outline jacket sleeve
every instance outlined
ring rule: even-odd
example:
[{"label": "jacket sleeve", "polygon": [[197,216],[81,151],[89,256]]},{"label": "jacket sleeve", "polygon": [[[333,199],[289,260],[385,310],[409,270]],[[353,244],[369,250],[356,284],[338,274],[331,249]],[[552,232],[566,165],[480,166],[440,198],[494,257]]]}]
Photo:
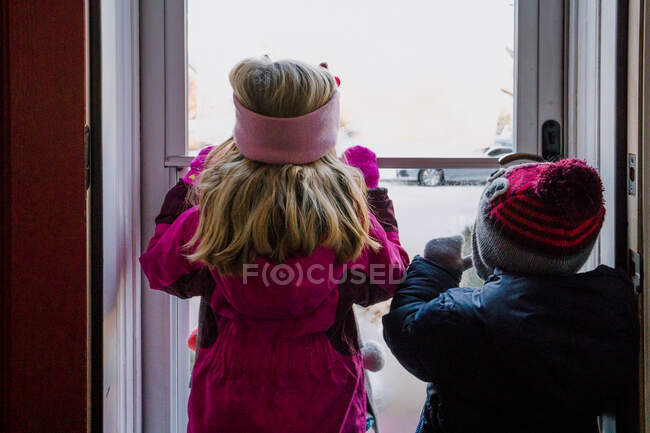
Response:
[{"label": "jacket sleeve", "polygon": [[[186,246],[194,234],[198,225],[199,213],[198,207],[193,207],[183,213],[170,225],[164,225],[163,230],[155,235],[146,252],[139,258],[144,273],[147,277],[151,288],[157,290],[161,290],[181,298],[187,298],[204,294],[209,289],[214,288],[215,282],[209,269],[203,264],[196,262],[191,262],[186,258],[191,252]],[[163,224],[159,224],[156,228],[157,232]]]},{"label": "jacket sleeve", "polygon": [[[159,241],[181,214],[188,210],[191,206],[188,200],[188,194],[204,167],[206,158],[213,145],[201,150],[198,156],[192,161],[190,169],[183,179],[179,180],[176,185],[169,190],[165,197],[159,214],[155,220],[156,224],[154,234],[147,247],[147,252],[154,249]],[[209,293],[215,287],[215,281],[207,267],[203,267],[182,277],[173,284],[162,289],[173,295],[183,298]]]},{"label": "jacket sleeve", "polygon": [[155,218],[156,228],[155,233],[149,244],[148,249],[152,247],[172,223],[184,212],[192,206],[188,199],[190,189],[196,184],[201,173],[205,166],[205,161],[209,153],[215,146],[207,146],[201,150],[197,156],[192,160],[188,173],[173,187],[169,190],[165,197],[159,215]]},{"label": "jacket sleeve", "polygon": [[187,198],[190,186],[181,180],[177,184],[168,191],[163,201],[160,212],[155,219],[155,229],[154,234],[149,243],[147,249],[152,248],[175,220],[186,210],[190,207]]},{"label": "jacket sleeve", "polygon": [[392,232],[394,236],[387,233],[374,215],[370,212],[370,236],[380,244],[380,248],[376,251],[367,248],[359,259],[352,264],[343,284],[344,289],[353,291],[354,302],[363,306],[368,306],[383,301],[392,297],[399,284],[403,280],[409,261],[408,255],[398,242],[396,233]]},{"label": "jacket sleeve", "polygon": [[367,192],[368,202],[370,210],[384,230],[387,236],[393,243],[400,244],[397,222],[392,201],[388,195],[387,188],[377,188],[369,189]]},{"label": "jacket sleeve", "polygon": [[467,351],[478,337],[480,324],[474,312],[475,308],[474,290],[458,288],[461,276],[460,272],[453,273],[418,255],[411,264],[407,272],[407,276],[393,298],[389,313],[383,317],[384,337],[389,347],[401,364],[410,372],[422,380],[429,382],[451,379],[455,373],[452,358]]}]

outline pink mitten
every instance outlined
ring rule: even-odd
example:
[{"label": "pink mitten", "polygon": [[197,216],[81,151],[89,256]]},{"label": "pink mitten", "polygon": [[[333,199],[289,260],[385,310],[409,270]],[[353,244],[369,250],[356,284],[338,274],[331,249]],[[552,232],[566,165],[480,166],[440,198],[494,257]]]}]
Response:
[{"label": "pink mitten", "polygon": [[354,146],[344,151],[343,156],[343,160],[349,165],[357,168],[362,172],[365,179],[366,185],[369,189],[377,188],[379,180],[379,172],[376,154],[368,148],[361,146]]},{"label": "pink mitten", "polygon": [[189,171],[183,178],[183,182],[190,185],[194,185],[198,180],[199,176],[205,165],[205,161],[207,157],[210,152],[214,147],[214,145],[204,147],[195,158],[191,162]]}]

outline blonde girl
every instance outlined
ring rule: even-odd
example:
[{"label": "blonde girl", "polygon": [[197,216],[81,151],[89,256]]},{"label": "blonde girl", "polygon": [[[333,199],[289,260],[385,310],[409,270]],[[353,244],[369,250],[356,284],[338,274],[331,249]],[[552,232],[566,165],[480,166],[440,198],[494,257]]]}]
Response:
[{"label": "blonde girl", "polygon": [[[198,205],[185,210],[187,182],[175,186],[165,199],[154,237],[140,260],[151,287],[181,297],[202,296],[198,349],[189,404],[189,433],[228,432],[236,433],[283,432],[309,433],[364,432],[366,428],[366,405],[362,364],[351,306],[354,302],[368,305],[391,297],[409,259],[399,244],[392,207],[384,189],[374,188],[367,191],[362,171],[340,160],[334,152],[339,120],[339,94],[336,81],[326,68],[289,60],[274,62],[265,57],[241,61],[230,72],[236,116],[233,138],[210,152],[198,179]],[[369,200],[377,216],[369,210]]]}]

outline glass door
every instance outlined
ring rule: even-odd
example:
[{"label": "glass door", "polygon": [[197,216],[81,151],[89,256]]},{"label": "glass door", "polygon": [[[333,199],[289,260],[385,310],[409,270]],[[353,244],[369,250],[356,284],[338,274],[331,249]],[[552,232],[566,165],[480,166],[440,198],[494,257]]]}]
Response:
[{"label": "glass door", "polygon": [[[202,147],[220,143],[231,135],[234,119],[228,71],[240,59],[267,54],[275,59],[294,58],[314,63],[328,62],[330,70],[341,78],[342,120],[337,151],[363,144],[378,154],[382,181],[394,202],[402,243],[411,256],[420,253],[428,239],[462,232],[468,240],[483,182],[498,165],[498,157],[513,152],[541,153],[543,140],[542,125],[554,119],[562,132],[564,115],[563,68],[564,3],[560,0],[530,0],[403,1],[367,0],[329,4],[300,0],[225,2],[194,0],[158,5],[153,0],[143,0],[142,11],[153,21],[144,25],[160,35],[147,54],[149,66],[159,73],[161,88],[150,82],[150,92],[162,92],[161,103],[149,105],[158,120],[156,160],[163,154],[169,186]],[[370,374],[383,433],[414,431],[425,397],[425,384],[406,373],[382,342],[381,318],[390,303],[356,309],[362,340],[375,340],[384,347],[387,361],[383,370]],[[197,325],[198,300],[182,301],[171,298],[169,308],[170,431],[185,431],[192,353],[186,345],[187,335]],[[470,271],[463,277],[468,285],[480,284],[477,276]]]}]

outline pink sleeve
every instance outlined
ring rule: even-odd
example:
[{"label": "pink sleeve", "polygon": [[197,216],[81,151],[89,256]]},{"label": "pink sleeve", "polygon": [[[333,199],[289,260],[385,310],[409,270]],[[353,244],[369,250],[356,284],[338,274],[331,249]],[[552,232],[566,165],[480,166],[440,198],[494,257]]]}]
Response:
[{"label": "pink sleeve", "polygon": [[377,263],[390,265],[400,277],[410,262],[408,255],[400,243],[397,232],[386,232],[382,225],[372,213],[369,214],[371,224],[369,232],[371,237],[380,243],[381,247],[378,251],[369,251],[369,264]]},{"label": "pink sleeve", "polygon": [[156,233],[149,244],[147,251],[140,257],[140,263],[152,289],[163,290],[171,294],[184,298],[202,294],[203,289],[212,277],[210,272],[206,272],[208,268],[199,262],[190,262],[186,257],[192,252],[184,246],[193,236],[197,228],[199,219],[199,208],[195,206],[182,213],[171,225],[159,224],[156,228]]},{"label": "pink sleeve", "polygon": [[369,235],[381,245],[377,251],[367,248],[361,256],[350,265],[351,273],[356,274],[361,272],[365,275],[366,279],[356,278],[353,274],[348,279],[346,290],[354,290],[356,294],[356,302],[361,305],[367,306],[387,299],[392,297],[405,275],[406,268],[409,263],[409,257],[397,238],[393,239],[389,237],[382,226],[373,215],[369,213],[370,221]]}]

